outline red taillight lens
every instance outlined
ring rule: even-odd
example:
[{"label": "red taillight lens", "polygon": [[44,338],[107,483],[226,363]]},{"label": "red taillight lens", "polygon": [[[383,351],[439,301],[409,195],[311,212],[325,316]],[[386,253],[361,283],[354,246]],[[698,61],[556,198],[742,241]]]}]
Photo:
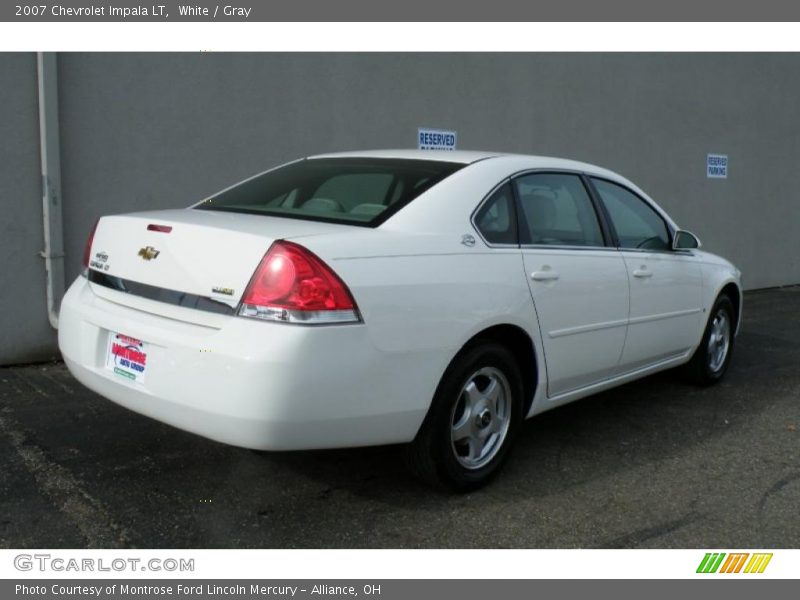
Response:
[{"label": "red taillight lens", "polygon": [[157,224],[148,224],[147,229],[149,231],[159,232],[164,233],[170,233],[172,230],[172,226],[161,225]]},{"label": "red taillight lens", "polygon": [[82,273],[85,277],[88,271],[91,255],[91,249],[96,230],[99,223],[99,218],[93,226],[87,239],[86,245],[84,251],[82,262]]},{"label": "red taillight lens", "polygon": [[323,261],[304,247],[287,241],[274,242],[259,264],[243,296],[239,315],[278,321],[310,324],[356,322],[360,320],[356,305],[347,287]]}]

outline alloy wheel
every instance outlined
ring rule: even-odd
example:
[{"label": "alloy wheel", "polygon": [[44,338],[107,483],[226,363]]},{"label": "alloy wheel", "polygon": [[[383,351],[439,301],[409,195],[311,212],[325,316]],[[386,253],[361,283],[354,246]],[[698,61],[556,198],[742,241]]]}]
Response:
[{"label": "alloy wheel", "polygon": [[452,411],[450,435],[452,449],[457,460],[463,467],[472,470],[478,469],[489,463],[499,453],[508,432],[511,420],[511,395],[510,386],[506,377],[499,369],[492,367],[484,367],[472,374],[463,385],[457,401]]}]

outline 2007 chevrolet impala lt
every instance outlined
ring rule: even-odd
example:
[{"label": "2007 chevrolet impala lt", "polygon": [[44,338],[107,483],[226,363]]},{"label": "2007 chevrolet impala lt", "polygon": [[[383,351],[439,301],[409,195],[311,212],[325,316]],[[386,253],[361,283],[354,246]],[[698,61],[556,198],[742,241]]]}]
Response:
[{"label": "2007 chevrolet impala lt", "polygon": [[700,384],[716,383],[728,368],[742,307],[740,272],[726,260],[700,250],[696,236],[678,227],[640,188],[613,172],[587,164],[555,158],[468,152],[373,151],[315,156],[280,166],[233,186],[189,208],[101,217],[86,244],[83,273],[68,290],[60,311],[59,344],[68,368],[81,383],[116,403],[169,424],[229,444],[260,450],[327,448],[408,442],[409,465],[423,478],[463,490],[484,484],[505,460],[523,418],[664,369],[680,366]]}]

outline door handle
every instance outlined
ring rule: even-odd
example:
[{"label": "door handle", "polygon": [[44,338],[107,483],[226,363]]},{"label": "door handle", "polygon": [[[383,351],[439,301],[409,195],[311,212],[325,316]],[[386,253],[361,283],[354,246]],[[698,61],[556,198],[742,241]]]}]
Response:
[{"label": "door handle", "polygon": [[547,269],[547,270],[537,271],[531,272],[531,279],[535,281],[551,281],[559,279],[560,276],[558,272],[552,270]]},{"label": "door handle", "polygon": [[652,277],[653,273],[645,268],[644,267],[640,269],[638,269],[633,271],[633,276],[639,278],[647,278]]}]

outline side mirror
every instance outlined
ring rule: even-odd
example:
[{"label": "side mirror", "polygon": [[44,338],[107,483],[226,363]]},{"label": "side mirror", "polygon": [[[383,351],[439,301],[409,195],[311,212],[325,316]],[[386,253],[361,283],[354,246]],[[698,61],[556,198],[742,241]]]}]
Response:
[{"label": "side mirror", "polygon": [[683,250],[696,249],[701,247],[701,244],[698,238],[691,232],[683,230],[677,230],[673,237],[672,250]]}]

